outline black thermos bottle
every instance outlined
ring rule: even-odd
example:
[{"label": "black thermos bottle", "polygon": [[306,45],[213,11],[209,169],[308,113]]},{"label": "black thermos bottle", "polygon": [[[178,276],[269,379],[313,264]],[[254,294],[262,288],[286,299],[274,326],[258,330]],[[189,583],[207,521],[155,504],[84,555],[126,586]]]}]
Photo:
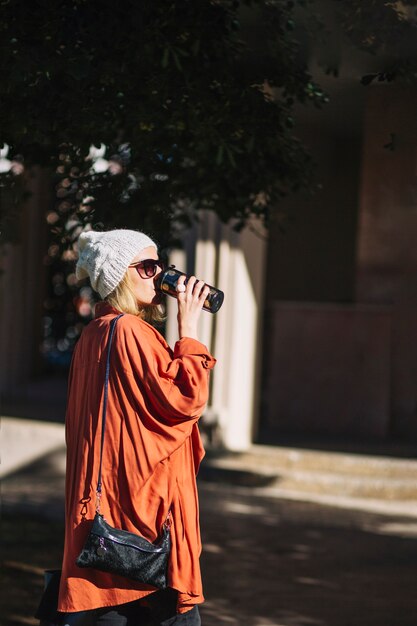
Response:
[{"label": "black thermos bottle", "polygon": [[[158,275],[155,281],[157,289],[162,293],[177,298],[178,294],[176,290],[178,280],[180,276],[187,276],[185,283],[187,283],[188,277],[185,273],[178,270],[172,265]],[[220,308],[224,299],[224,293],[220,290],[207,284],[207,286],[211,289],[203,305],[203,309],[212,313],[216,313]]]}]

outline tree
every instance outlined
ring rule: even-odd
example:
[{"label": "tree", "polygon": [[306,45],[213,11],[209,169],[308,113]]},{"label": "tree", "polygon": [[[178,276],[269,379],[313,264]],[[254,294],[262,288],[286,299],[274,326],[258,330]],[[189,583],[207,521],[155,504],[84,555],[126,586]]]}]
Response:
[{"label": "tree", "polygon": [[[363,80],[416,79],[416,28],[412,8],[416,1],[356,0],[327,3],[311,0],[151,0],[135,1],[45,0],[1,0],[0,45],[2,115],[0,141],[11,145],[14,157],[54,168],[58,198],[56,210],[49,212],[48,220],[61,245],[72,241],[84,224],[141,227],[160,234],[164,244],[172,240],[179,225],[188,224],[196,208],[212,208],[224,222],[235,217],[236,228],[242,227],[250,216],[258,215],[267,227],[282,197],[300,188],[313,190],[312,160],[298,138],[294,126],[294,107],[299,103],[322,107],[328,98],[312,76],[308,64],[312,42],[327,41],[335,19],[345,36],[361,48],[381,57],[381,67]],[[95,160],[86,160],[91,144],[104,144],[111,167],[101,174]],[[325,60],[325,71],[337,74],[337,62]]]}]

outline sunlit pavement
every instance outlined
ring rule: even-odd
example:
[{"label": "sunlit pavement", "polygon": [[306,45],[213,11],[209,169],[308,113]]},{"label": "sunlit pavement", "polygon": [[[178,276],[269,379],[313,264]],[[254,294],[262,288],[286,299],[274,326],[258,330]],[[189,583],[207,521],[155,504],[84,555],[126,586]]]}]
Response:
[{"label": "sunlit pavement", "polygon": [[[384,515],[262,496],[254,489],[226,485],[214,479],[200,483],[201,519],[204,550],[202,562],[206,601],[201,608],[203,626],[234,625],[259,626],[417,626],[417,521],[415,517]],[[2,626],[37,624],[31,616],[41,590],[43,569],[58,566],[62,540],[65,451],[62,447],[7,476],[3,482],[3,523],[13,544],[6,554],[5,578],[2,615]]]}]

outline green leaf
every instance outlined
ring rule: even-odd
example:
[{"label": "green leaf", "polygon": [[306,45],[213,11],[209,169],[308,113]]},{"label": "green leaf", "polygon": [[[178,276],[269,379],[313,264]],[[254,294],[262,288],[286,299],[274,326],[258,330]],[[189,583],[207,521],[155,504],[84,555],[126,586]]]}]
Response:
[{"label": "green leaf", "polygon": [[164,68],[168,67],[169,59],[170,52],[169,48],[165,48],[164,51],[161,62],[161,66]]},{"label": "green leaf", "polygon": [[222,164],[223,160],[224,151],[224,147],[221,143],[218,148],[216,158],[216,165],[219,166]]}]

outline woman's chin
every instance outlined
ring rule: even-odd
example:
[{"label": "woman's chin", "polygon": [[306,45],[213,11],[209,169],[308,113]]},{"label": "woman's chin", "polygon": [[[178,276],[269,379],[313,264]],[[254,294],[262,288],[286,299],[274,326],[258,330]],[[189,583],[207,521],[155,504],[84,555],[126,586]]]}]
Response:
[{"label": "woman's chin", "polygon": [[151,304],[154,305],[158,305],[162,303],[163,299],[163,294],[157,292],[153,298]]}]

